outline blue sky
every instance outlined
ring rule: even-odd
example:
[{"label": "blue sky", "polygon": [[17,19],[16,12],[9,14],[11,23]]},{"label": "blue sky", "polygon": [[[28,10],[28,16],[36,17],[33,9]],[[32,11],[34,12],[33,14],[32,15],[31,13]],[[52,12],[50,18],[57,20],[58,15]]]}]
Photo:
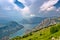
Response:
[{"label": "blue sky", "polygon": [[17,1],[21,3],[19,4],[20,3],[15,3],[15,0],[0,0],[0,20],[2,18],[6,18],[7,19],[8,18],[12,20],[21,20],[23,18],[36,17],[34,16],[41,17],[47,17],[56,16],[60,16],[60,0],[41,0],[43,1],[39,0],[19,0]]},{"label": "blue sky", "polygon": [[57,9],[58,8],[60,7],[60,0],[54,5]]}]

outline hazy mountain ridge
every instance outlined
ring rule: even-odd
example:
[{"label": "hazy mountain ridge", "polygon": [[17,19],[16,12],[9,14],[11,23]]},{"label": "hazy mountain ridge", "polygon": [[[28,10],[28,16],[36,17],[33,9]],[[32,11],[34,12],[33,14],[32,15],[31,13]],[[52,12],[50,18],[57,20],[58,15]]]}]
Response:
[{"label": "hazy mountain ridge", "polygon": [[[0,39],[2,40],[7,40],[10,34],[12,34],[18,31],[19,30],[20,30],[25,27],[21,25],[14,21],[10,21],[12,22],[7,23],[7,25],[5,25],[5,26],[0,28]],[[2,38],[3,39],[1,39],[1,38]]]},{"label": "hazy mountain ridge", "polygon": [[36,17],[31,17],[33,18],[23,19],[21,19],[23,20],[19,22],[22,24],[35,24],[39,23],[46,18]]},{"label": "hazy mountain ridge", "polygon": [[43,20],[42,21],[42,22],[37,25],[39,26],[37,26],[31,30],[27,30],[25,33],[27,34],[33,31],[34,31],[47,27],[50,25],[54,25],[55,24],[60,23],[60,17],[55,17],[57,18],[51,17],[53,18],[47,18]]},{"label": "hazy mountain ridge", "polygon": [[59,23],[60,23],[60,19],[59,21],[60,17],[57,18],[47,18],[42,21],[38,26],[33,29],[34,31],[34,29],[37,30],[47,27],[51,25],[53,25]]}]

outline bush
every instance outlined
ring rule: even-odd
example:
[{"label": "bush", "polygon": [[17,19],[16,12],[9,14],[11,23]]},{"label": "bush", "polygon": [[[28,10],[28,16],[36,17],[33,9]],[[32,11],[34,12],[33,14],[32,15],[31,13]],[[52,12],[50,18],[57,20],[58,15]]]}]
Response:
[{"label": "bush", "polygon": [[23,36],[21,37],[24,38],[25,38],[29,36],[28,34]]},{"label": "bush", "polygon": [[40,36],[44,35],[40,33]]},{"label": "bush", "polygon": [[60,30],[60,24],[58,24],[56,25],[59,30]]},{"label": "bush", "polygon": [[53,33],[58,32],[58,27],[54,26],[50,28],[50,31],[53,35]]},{"label": "bush", "polygon": [[29,33],[30,36],[34,34],[31,33],[33,32]]},{"label": "bush", "polygon": [[29,40],[31,40],[30,38]]},{"label": "bush", "polygon": [[19,36],[16,37],[11,39],[12,40],[20,40],[22,38]]}]

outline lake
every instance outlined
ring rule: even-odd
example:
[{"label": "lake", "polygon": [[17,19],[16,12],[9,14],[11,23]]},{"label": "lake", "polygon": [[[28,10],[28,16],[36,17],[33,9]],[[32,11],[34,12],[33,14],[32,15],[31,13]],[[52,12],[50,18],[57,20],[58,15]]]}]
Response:
[{"label": "lake", "polygon": [[39,23],[37,24],[23,24],[24,28],[20,30],[15,33],[10,35],[10,39],[11,38],[18,36],[23,36],[27,29],[31,29],[30,30],[37,26]]}]

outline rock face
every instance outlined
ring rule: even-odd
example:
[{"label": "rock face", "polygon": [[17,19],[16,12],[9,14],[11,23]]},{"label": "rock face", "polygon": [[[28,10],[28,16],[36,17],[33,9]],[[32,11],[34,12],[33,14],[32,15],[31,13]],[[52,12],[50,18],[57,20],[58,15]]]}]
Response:
[{"label": "rock face", "polygon": [[37,27],[33,28],[37,30],[50,26],[48,25],[52,25],[55,24],[59,22],[60,24],[60,19],[59,21],[60,17],[56,18],[48,18],[44,19]]},{"label": "rock face", "polygon": [[43,28],[48,27],[50,25],[57,24],[55,23],[60,23],[60,17],[56,18],[47,18],[43,20],[40,24],[37,24],[39,25],[31,30],[29,30],[25,33],[27,34],[33,31],[39,30]]},{"label": "rock face", "polygon": [[9,35],[14,33],[17,32],[17,31],[22,29],[23,28],[25,27],[21,25],[16,22],[12,21],[10,22],[6,25],[5,26],[0,28],[0,40],[8,40]]}]

